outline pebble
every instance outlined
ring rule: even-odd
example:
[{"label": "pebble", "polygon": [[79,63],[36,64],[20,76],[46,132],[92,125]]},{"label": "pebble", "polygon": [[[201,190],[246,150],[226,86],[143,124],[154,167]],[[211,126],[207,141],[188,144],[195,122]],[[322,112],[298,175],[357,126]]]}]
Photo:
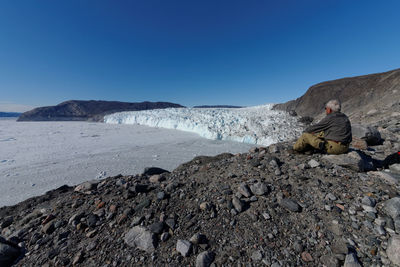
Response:
[{"label": "pebble", "polygon": [[280,205],[286,209],[293,212],[299,212],[301,211],[301,207],[300,206],[297,202],[293,200],[288,198],[285,198],[280,201]]},{"label": "pebble", "polygon": [[308,164],[311,168],[315,168],[320,166],[320,163],[317,161],[313,159],[311,159],[308,163]]},{"label": "pebble", "polygon": [[201,252],[196,258],[196,267],[207,267],[211,266],[212,262],[214,261],[214,257],[215,257],[214,253],[209,251],[203,251],[205,252]]},{"label": "pebble", "polygon": [[187,257],[190,253],[192,249],[192,245],[189,241],[185,240],[178,239],[176,246],[176,250],[184,257]]},{"label": "pebble", "polygon": [[245,197],[248,198],[252,195],[248,186],[246,183],[241,183],[238,188],[238,192]]},{"label": "pebble", "polygon": [[259,182],[256,183],[251,185],[250,188],[251,192],[255,195],[260,196],[266,194],[268,191],[268,187],[265,183]]},{"label": "pebble", "polygon": [[240,213],[241,212],[242,212],[244,208],[244,204],[239,198],[235,197],[233,197],[232,200],[233,207],[234,207],[236,211]]}]

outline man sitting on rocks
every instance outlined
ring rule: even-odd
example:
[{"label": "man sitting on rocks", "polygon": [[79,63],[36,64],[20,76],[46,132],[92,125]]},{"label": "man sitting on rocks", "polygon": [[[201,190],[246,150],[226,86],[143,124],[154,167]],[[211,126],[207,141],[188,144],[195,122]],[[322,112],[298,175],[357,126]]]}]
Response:
[{"label": "man sitting on rocks", "polygon": [[303,152],[313,148],[329,154],[340,154],[348,152],[349,145],[352,140],[351,124],[347,116],[340,112],[341,108],[341,103],[337,100],[330,100],[326,105],[325,109],[327,116],[318,123],[314,125],[309,126],[293,146],[293,149],[298,152]]}]

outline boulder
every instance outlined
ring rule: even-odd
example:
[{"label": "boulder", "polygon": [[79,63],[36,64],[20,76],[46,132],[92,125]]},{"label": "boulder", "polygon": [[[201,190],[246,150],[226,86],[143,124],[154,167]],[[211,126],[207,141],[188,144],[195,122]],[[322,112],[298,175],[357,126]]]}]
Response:
[{"label": "boulder", "polygon": [[379,145],[382,141],[381,135],[377,129],[377,128],[371,126],[367,126],[358,124],[352,124],[352,135],[356,137],[357,138],[362,139],[366,141],[368,145]]},{"label": "boulder", "polygon": [[400,266],[400,235],[396,235],[394,236],[393,236],[389,239],[387,248],[386,252],[391,262],[397,266]]},{"label": "boulder", "polygon": [[20,253],[21,253],[19,249],[6,243],[0,242],[0,266],[11,266],[12,263],[19,257]]},{"label": "boulder", "polygon": [[144,170],[143,174],[146,175],[150,176],[162,174],[167,172],[168,173],[170,172],[161,168],[155,167],[146,167]]},{"label": "boulder", "polygon": [[144,227],[138,226],[136,226],[132,228],[125,234],[124,240],[127,245],[131,247],[136,247],[149,253],[153,252],[155,250],[156,244],[155,235],[149,231],[147,231]]},{"label": "boulder", "polygon": [[196,267],[209,267],[213,261],[215,256],[213,252],[205,251],[199,254],[196,259]]},{"label": "boulder", "polygon": [[375,169],[374,163],[373,163],[372,159],[368,158],[365,154],[359,151],[352,151],[346,154],[334,155],[323,155],[322,160],[329,162],[333,164],[337,165],[354,170],[354,171],[361,172],[373,170]]},{"label": "boulder", "polygon": [[400,216],[400,197],[394,197],[384,202],[384,209],[386,213],[394,219],[399,216]]}]

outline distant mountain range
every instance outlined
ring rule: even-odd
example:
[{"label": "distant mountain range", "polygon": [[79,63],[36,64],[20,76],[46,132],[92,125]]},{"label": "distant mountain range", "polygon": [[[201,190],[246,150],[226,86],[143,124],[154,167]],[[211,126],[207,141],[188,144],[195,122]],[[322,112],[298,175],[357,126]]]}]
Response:
[{"label": "distant mountain range", "polygon": [[18,117],[23,113],[10,112],[0,112],[0,117]]},{"label": "distant mountain range", "polygon": [[185,107],[177,104],[166,102],[145,102],[135,103],[112,101],[97,101],[93,100],[87,101],[75,100],[71,100],[59,104],[55,106],[40,107],[24,113],[19,116],[18,121],[103,121],[104,116],[113,113],[125,111],[134,111],[155,109],[174,108],[180,108]]},{"label": "distant mountain range", "polygon": [[201,105],[199,106],[195,106],[192,108],[242,108],[242,106],[238,106],[226,105]]},{"label": "distant mountain range", "polygon": [[386,116],[391,116],[396,112],[400,112],[400,69],[396,69],[388,72],[346,78],[319,83],[310,87],[304,95],[294,100],[289,101],[285,103],[275,105],[274,109],[289,111],[294,110],[298,115],[303,116],[319,117],[323,116],[325,104],[332,99],[339,99],[342,103],[342,111],[355,121],[364,121],[369,119],[374,116],[378,118]]}]

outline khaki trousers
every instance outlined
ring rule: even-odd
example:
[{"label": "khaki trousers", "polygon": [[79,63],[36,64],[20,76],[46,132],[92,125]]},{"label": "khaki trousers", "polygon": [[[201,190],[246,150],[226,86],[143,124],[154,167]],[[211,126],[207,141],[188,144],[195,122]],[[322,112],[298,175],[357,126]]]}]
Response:
[{"label": "khaki trousers", "polygon": [[325,151],[329,154],[342,154],[347,152],[348,150],[348,145],[341,144],[340,142],[337,142],[329,140],[325,140],[324,138],[324,134],[325,133],[321,132],[317,134],[305,133],[303,133],[301,137],[297,140],[293,147],[294,150],[301,152],[308,150],[312,147],[312,148],[319,149],[320,147],[320,143],[325,142]]}]

